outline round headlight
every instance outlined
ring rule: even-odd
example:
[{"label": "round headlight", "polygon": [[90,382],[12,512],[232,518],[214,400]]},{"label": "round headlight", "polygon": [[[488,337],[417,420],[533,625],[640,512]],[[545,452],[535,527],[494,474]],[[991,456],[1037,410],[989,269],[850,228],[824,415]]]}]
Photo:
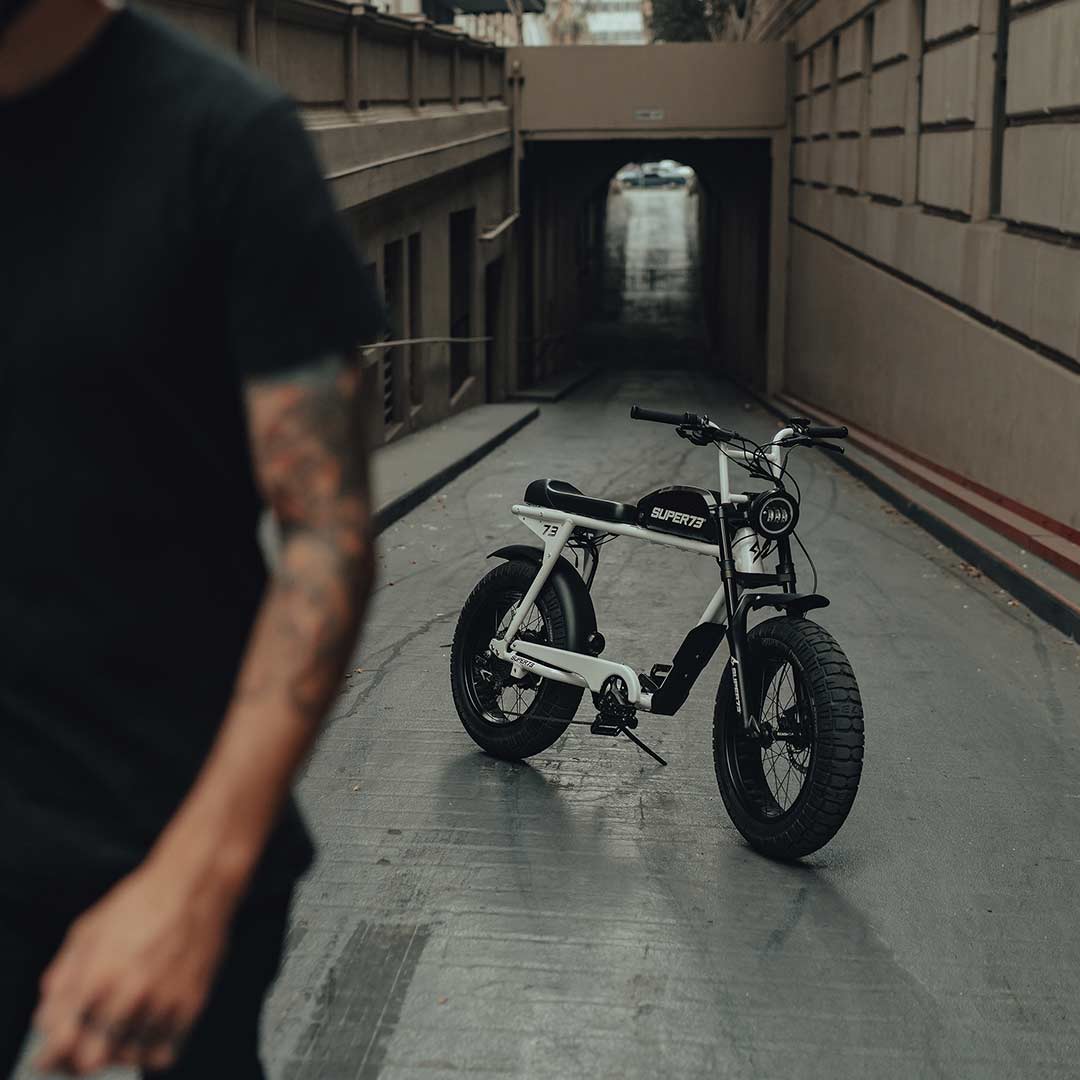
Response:
[{"label": "round headlight", "polygon": [[798,503],[788,492],[777,490],[760,493],[752,500],[748,513],[749,522],[754,531],[767,540],[775,540],[790,534],[796,527],[799,515]]}]

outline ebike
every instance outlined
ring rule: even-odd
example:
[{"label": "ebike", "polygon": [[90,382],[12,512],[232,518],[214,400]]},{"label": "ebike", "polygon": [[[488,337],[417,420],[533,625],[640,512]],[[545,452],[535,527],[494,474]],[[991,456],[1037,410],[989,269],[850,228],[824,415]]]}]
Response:
[{"label": "ebike", "polygon": [[[635,734],[639,713],[674,716],[725,636],[730,654],[716,697],[713,724],[713,757],[719,789],[732,822],[752,847],[774,858],[792,859],[816,851],[836,834],[852,807],[861,774],[864,738],[861,698],[851,665],[832,636],[806,615],[830,603],[822,594],[798,592],[791,545],[799,519],[800,494],[786,462],[793,447],[812,446],[843,453],[831,440],[847,437],[847,428],[817,426],[805,418],[793,418],[764,446],[692,413],[669,413],[633,406],[630,418],[673,425],[679,438],[719,448],[719,491],[683,486],[662,487],[633,504],[587,496],[565,481],[542,478],[531,483],[512,513],[541,540],[543,546],[511,545],[491,553],[503,561],[478,582],[461,611],[450,656],[454,702],[465,729],[480,747],[499,758],[522,759],[549,749],[572,723],[588,723],[593,734],[628,737],[661,764],[667,763]],[[647,672],[600,656],[605,648],[590,595],[602,546],[619,536],[643,540],[714,558],[721,568],[718,589],[670,662],[654,664]],[[767,485],[758,491],[733,492],[728,469],[733,462]],[[574,721],[584,691],[589,690],[597,714],[592,721]],[[748,628],[751,613],[770,609],[780,613]]]}]

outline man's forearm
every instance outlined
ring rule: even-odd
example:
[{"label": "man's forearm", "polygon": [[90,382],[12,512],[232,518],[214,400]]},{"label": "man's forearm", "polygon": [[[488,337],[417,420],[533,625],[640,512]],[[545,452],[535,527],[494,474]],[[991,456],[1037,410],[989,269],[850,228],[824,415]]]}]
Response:
[{"label": "man's forearm", "polygon": [[300,377],[263,382],[249,389],[248,400],[256,467],[263,490],[283,529],[286,542],[258,614],[223,726],[197,781],[150,854],[153,862],[167,861],[194,889],[234,901],[244,892],[298,766],[304,758],[339,687],[370,594],[374,563],[364,447],[356,427],[355,372],[331,359]]},{"label": "man's forearm", "polygon": [[293,535],[282,551],[281,563],[259,612],[234,696],[217,739],[189,795],[157,842],[150,859],[165,860],[198,891],[217,892],[222,899],[235,901],[243,894],[295,773],[307,753],[338,688],[354,644],[373,576],[370,547],[346,570],[340,557],[319,536]]}]

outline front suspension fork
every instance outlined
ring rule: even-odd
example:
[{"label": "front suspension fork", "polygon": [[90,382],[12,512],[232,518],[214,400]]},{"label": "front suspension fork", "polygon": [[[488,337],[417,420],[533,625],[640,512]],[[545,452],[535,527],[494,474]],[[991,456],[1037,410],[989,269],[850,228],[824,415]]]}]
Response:
[{"label": "front suspension fork", "polygon": [[754,673],[748,665],[747,626],[747,606],[739,603],[740,591],[727,521],[721,511],[718,522],[720,537],[721,561],[721,575],[728,615],[727,634],[736,706],[742,720],[744,732],[756,732],[758,724],[757,717],[759,704],[756,700]]}]

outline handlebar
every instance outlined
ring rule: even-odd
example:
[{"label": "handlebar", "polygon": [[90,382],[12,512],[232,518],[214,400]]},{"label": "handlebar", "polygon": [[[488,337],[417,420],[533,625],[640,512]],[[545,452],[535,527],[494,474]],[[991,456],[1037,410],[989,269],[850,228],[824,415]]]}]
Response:
[{"label": "handlebar", "polygon": [[[689,412],[679,413],[656,410],[635,405],[630,408],[630,418],[671,425],[680,428],[679,434],[701,445],[705,445],[709,442],[739,442],[742,438],[733,431],[721,428],[706,417]],[[843,439],[848,437],[848,430],[846,426],[813,425],[805,418],[793,418],[789,421],[795,429],[796,433],[781,441],[781,445],[792,446],[800,444],[812,445],[841,454],[843,449],[832,444],[816,442],[823,439]]]},{"label": "handlebar", "polygon": [[658,410],[648,409],[635,405],[631,407],[630,414],[631,419],[649,421],[677,426],[700,426],[701,418],[691,413],[674,413]]},{"label": "handlebar", "polygon": [[811,438],[848,438],[848,430],[846,426],[828,426],[810,425],[804,429],[804,433]]},{"label": "handlebar", "polygon": [[[636,405],[631,407],[630,414],[631,419],[663,423],[689,430],[684,437],[691,437],[691,441],[697,441],[704,446],[710,441],[731,441],[740,438],[735,432],[718,426],[709,420],[707,416],[702,416],[692,413],[675,413],[645,408]],[[685,435],[681,429],[679,435]]]}]

